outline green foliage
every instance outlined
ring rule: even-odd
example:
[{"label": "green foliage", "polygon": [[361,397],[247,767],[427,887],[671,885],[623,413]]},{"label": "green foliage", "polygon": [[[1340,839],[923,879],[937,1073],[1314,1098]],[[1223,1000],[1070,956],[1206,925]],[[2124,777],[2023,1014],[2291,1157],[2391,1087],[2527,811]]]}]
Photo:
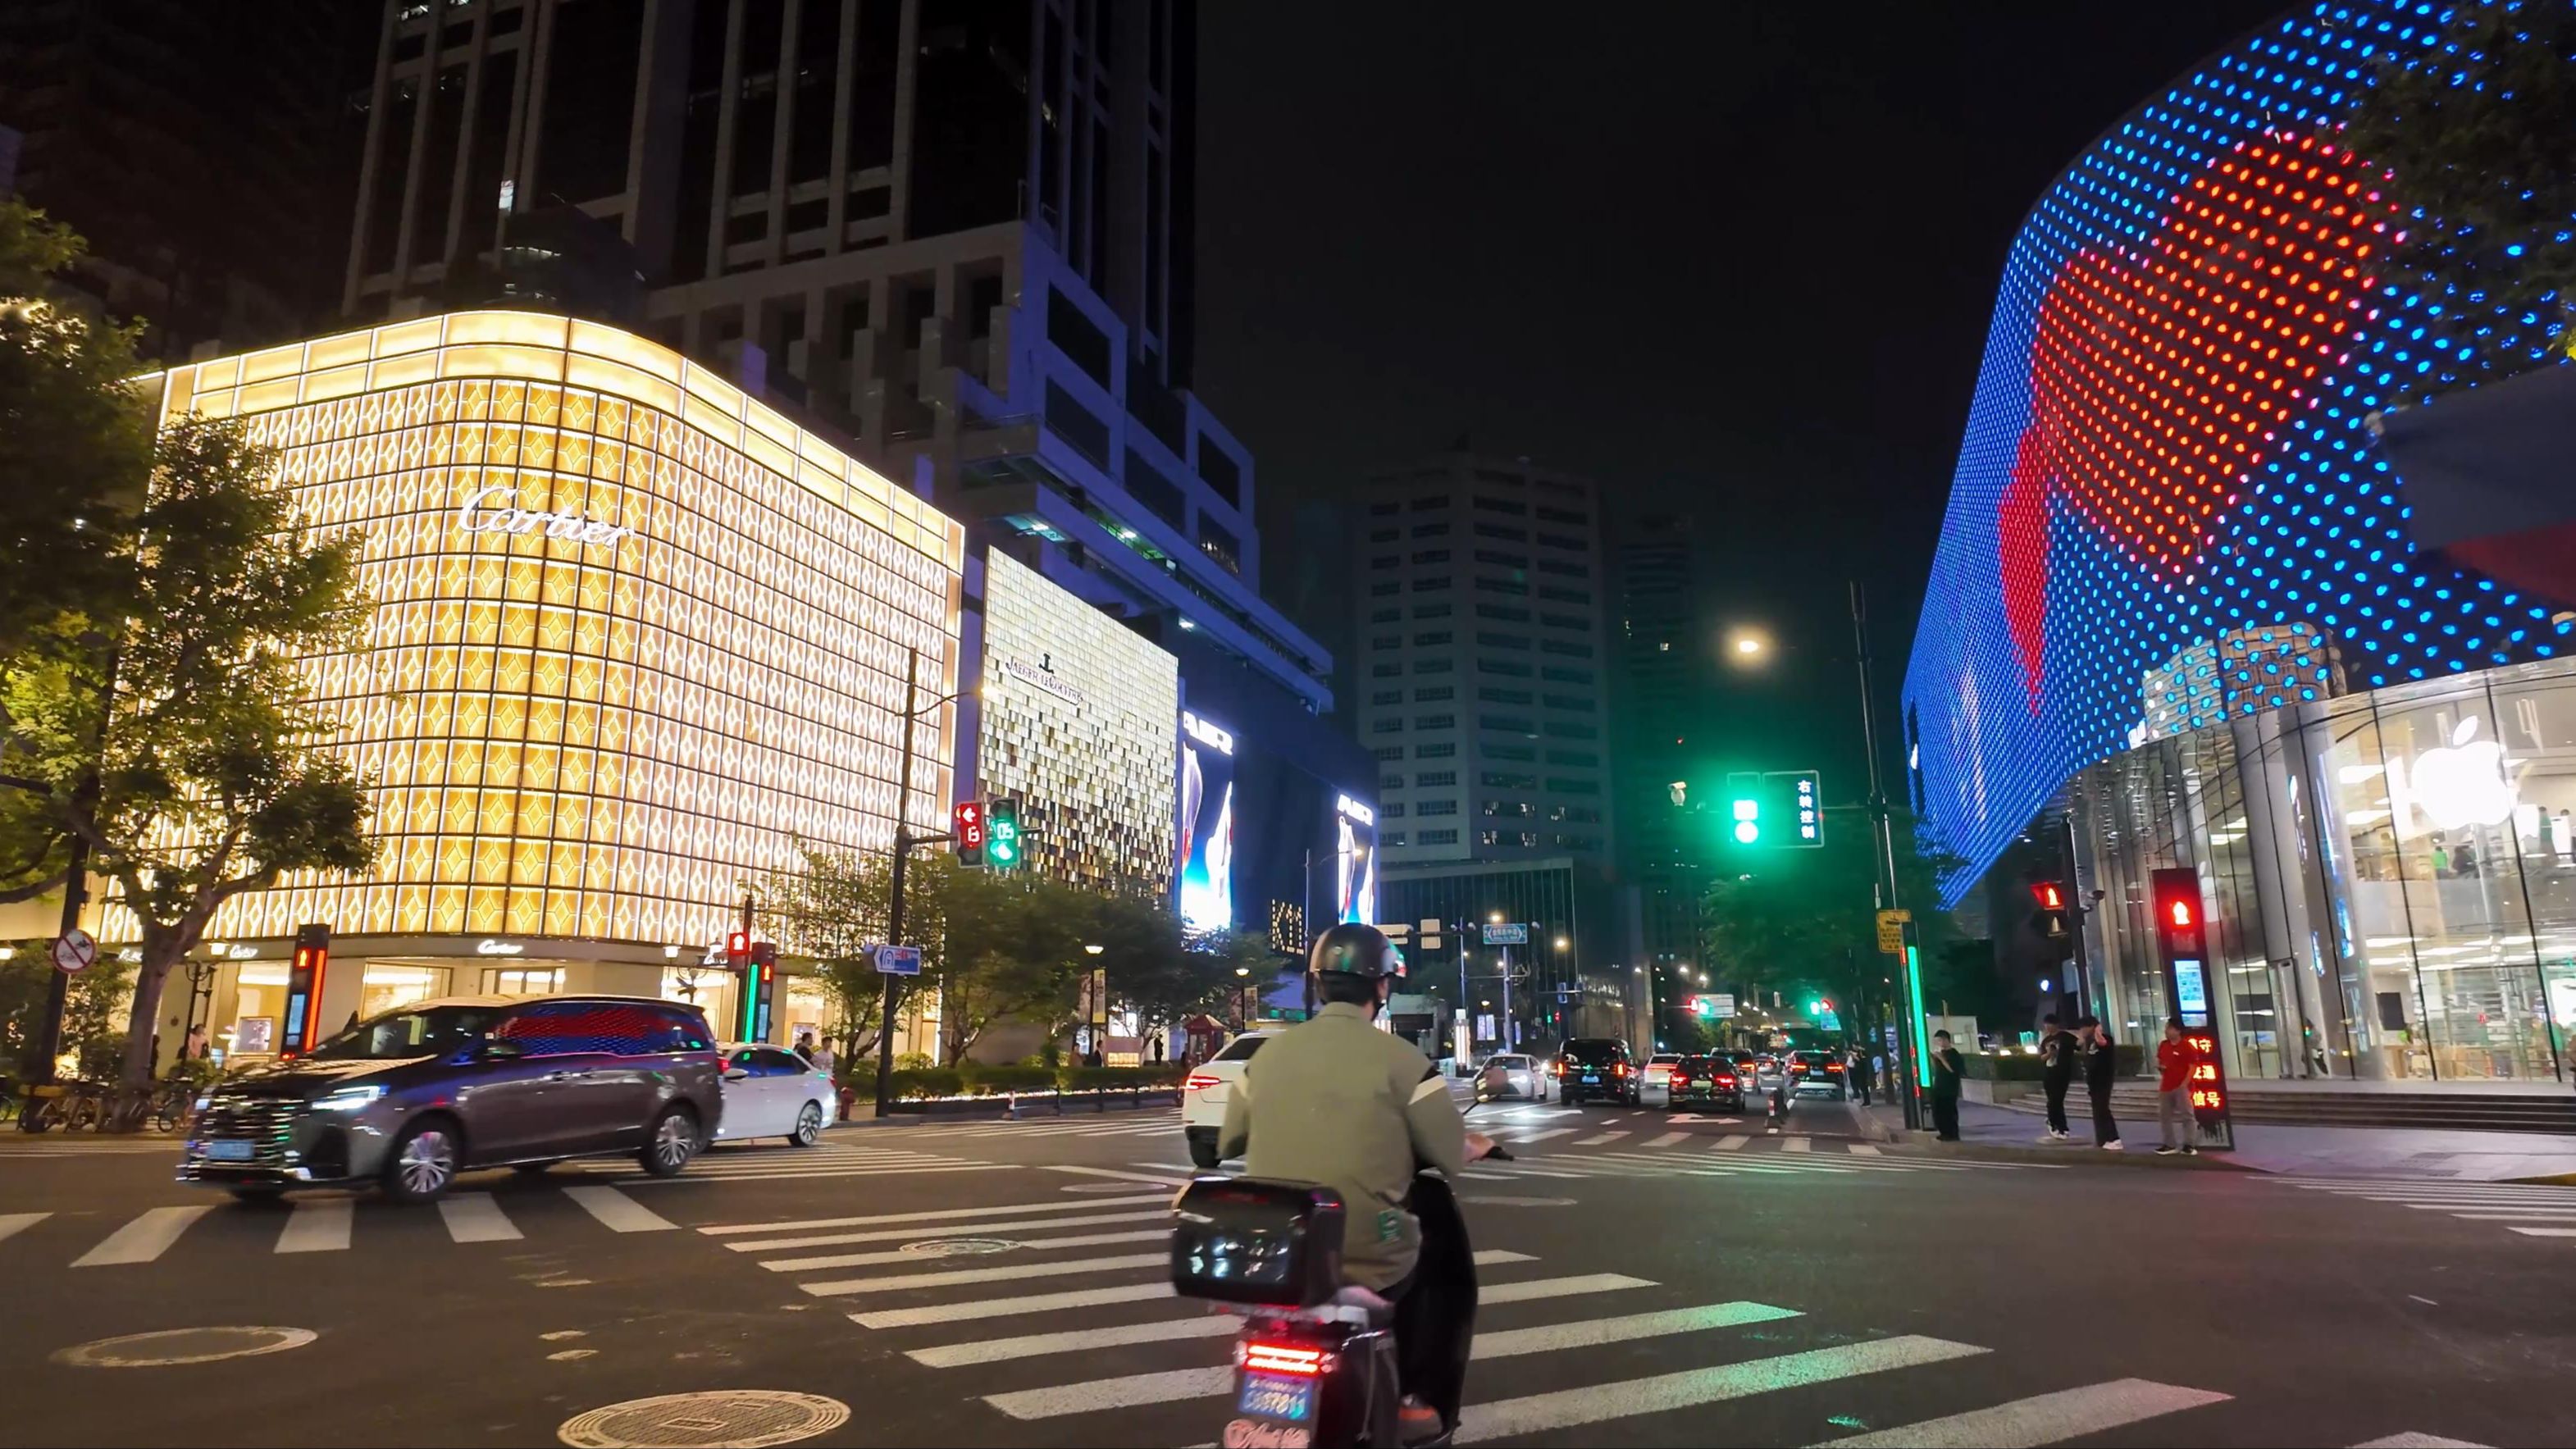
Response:
[{"label": "green foliage", "polygon": [[[2527,337],[2535,344],[2554,332],[2552,352],[2566,348],[2571,287],[2576,287],[2576,245],[2560,240],[2576,212],[2576,11],[2563,4],[2510,6],[2491,3],[2455,7],[2432,50],[2388,49],[2371,64],[2370,83],[2345,125],[2340,141],[2368,163],[2387,169],[2386,192],[2404,214],[2423,212],[2390,257],[2427,296],[2504,306],[2508,316],[2536,319]],[[2484,348],[2490,365],[2506,373],[2541,364],[2524,354]]]},{"label": "green foliage", "polygon": [[[1829,830],[1821,848],[1761,852],[1750,873],[1716,880],[1705,901],[1703,953],[1713,980],[1760,984],[1794,1002],[1814,995],[1845,1004],[1860,976],[1874,985],[1892,963],[1878,954],[1875,923],[1876,837],[1872,829]],[[1910,817],[1899,810],[1893,820],[1900,899],[1913,908],[1922,953],[1928,961],[1954,939],[1947,915],[1932,908],[1940,875],[1958,864],[1930,836],[1918,836]]]},{"label": "green foliage", "polygon": [[[297,656],[351,646],[371,607],[355,585],[357,540],[313,538],[272,478],[275,457],[248,444],[238,422],[185,418],[157,434],[133,386],[130,336],[36,305],[0,306],[0,519],[11,553],[0,573],[0,871],[0,898],[25,899],[60,886],[74,835],[141,921],[143,958],[136,974],[121,1076],[132,1087],[149,1080],[151,1031],[163,981],[225,901],[298,870],[354,872],[370,861],[363,795],[345,759],[320,748],[335,723],[306,697]],[[0,204],[0,281],[33,287],[77,253],[77,241],[13,204]]]},{"label": "green foliage", "polygon": [[[113,1075],[125,1036],[117,1019],[134,974],[132,967],[109,954],[68,981],[61,1050],[78,1058],[78,1075],[101,1080]],[[14,942],[15,955],[0,964],[0,1075],[33,1076],[38,1065],[29,1055],[55,971],[47,954],[47,940]]]},{"label": "green foliage", "polygon": [[970,1062],[954,1067],[911,1066],[892,1074],[892,1093],[898,1098],[983,1097],[1078,1092],[1168,1089],[1186,1074],[1178,1067],[1035,1067],[1024,1065],[989,1065]]}]

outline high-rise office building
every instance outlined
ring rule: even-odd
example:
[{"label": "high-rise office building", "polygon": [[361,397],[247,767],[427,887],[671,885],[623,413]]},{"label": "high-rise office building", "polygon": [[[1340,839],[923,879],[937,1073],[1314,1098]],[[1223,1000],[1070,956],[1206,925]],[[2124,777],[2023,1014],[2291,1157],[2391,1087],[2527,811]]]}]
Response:
[{"label": "high-rise office building", "polygon": [[1355,680],[1365,697],[1354,712],[1361,739],[1381,761],[1381,847],[1389,869],[1447,861],[1516,861],[1563,855],[1596,862],[1610,854],[1605,605],[1598,489],[1590,481],[1517,462],[1453,453],[1372,481],[1360,520],[1366,575]]},{"label": "high-rise office building", "polygon": [[[1326,651],[1260,599],[1252,458],[1188,389],[1195,12],[1170,0],[1112,6],[1085,0],[497,0],[463,8],[388,0],[383,14],[343,302],[361,318],[521,296],[526,229],[569,208],[614,227],[625,248],[593,264],[630,267],[642,283],[640,329],[840,437],[893,477],[929,486],[942,505],[1059,584],[1152,632],[1181,631],[1245,666],[1308,711],[1330,707]],[[564,281],[558,264],[553,296],[617,294]]]},{"label": "high-rise office building", "polygon": [[340,106],[349,77],[362,72],[366,17],[333,0],[282,0],[258,6],[255,24],[239,8],[178,0],[14,0],[0,7],[0,128],[18,132],[12,189],[85,238],[89,249],[65,280],[111,314],[145,321],[144,354],[171,361],[218,340],[238,348],[303,334],[336,301],[324,255],[355,159]]},{"label": "high-rise office building", "polygon": [[[1627,940],[1611,892],[1612,813],[1601,499],[1592,481],[1529,464],[1457,451],[1370,480],[1360,500],[1358,554],[1364,566],[1351,685],[1357,736],[1378,761],[1385,922],[1412,925],[1429,918],[1467,927],[1445,938],[1468,949],[1468,977],[1491,982],[1505,970],[1500,944],[1486,945],[1484,926],[1525,927],[1526,941],[1512,949],[1514,1042],[1551,1041],[1581,1030]],[[1458,972],[1455,954],[1423,963],[1433,980]]]},{"label": "high-rise office building", "polygon": [[1619,859],[1624,880],[1639,892],[1640,950],[1656,965],[1692,960],[1698,955],[1702,852],[1695,828],[1697,800],[1692,797],[1692,765],[1708,746],[1693,736],[1715,686],[1702,610],[1694,525],[1687,516],[1656,512],[1628,521],[1613,551],[1615,601],[1616,803],[1620,824]]}]

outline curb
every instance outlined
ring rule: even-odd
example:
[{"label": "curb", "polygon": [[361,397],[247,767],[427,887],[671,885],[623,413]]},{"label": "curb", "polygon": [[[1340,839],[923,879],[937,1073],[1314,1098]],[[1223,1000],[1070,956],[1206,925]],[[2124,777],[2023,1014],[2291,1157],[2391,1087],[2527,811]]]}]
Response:
[{"label": "curb", "polygon": [[1863,1136],[1874,1142],[1885,1145],[1897,1144],[1904,1139],[1903,1133],[1878,1119],[1874,1111],[1847,1100],[1842,1104]]},{"label": "curb", "polygon": [[2110,1153],[2090,1143],[2060,1147],[1983,1142],[1971,1139],[1953,1143],[1941,1143],[1927,1132],[1912,1135],[1903,1145],[1938,1156],[1984,1155],[2045,1160],[2064,1159],[2067,1164],[2119,1165],[2175,1171],[2214,1171],[2261,1174],[2265,1169],[2232,1160],[2224,1152],[2206,1151],[2187,1157],[2160,1157],[2152,1147]]}]

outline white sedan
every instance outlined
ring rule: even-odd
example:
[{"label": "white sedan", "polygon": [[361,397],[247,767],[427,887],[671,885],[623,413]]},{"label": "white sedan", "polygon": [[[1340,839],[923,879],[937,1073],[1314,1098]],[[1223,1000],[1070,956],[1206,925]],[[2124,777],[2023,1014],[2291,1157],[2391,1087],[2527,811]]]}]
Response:
[{"label": "white sedan", "polygon": [[1651,1055],[1643,1070],[1639,1090],[1639,1105],[1670,1107],[1670,1076],[1674,1067],[1681,1059],[1680,1053],[1661,1052]]},{"label": "white sedan", "polygon": [[763,1137],[784,1137],[792,1146],[810,1147],[839,1115],[838,1090],[831,1078],[794,1053],[774,1046],[736,1044],[723,1047],[725,1067],[722,1076],[723,1107],[714,1139],[721,1142],[738,1142]]}]

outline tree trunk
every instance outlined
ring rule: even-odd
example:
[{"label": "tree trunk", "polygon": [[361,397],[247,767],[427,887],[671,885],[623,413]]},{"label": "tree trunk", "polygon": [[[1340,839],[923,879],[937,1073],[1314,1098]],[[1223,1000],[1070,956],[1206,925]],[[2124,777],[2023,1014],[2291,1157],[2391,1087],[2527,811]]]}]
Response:
[{"label": "tree trunk", "polygon": [[168,974],[186,952],[185,935],[179,929],[146,923],[142,943],[143,957],[134,981],[127,1040],[120,1072],[120,1085],[132,1091],[141,1091],[151,1083],[155,1066],[153,1047],[158,1007]]}]

